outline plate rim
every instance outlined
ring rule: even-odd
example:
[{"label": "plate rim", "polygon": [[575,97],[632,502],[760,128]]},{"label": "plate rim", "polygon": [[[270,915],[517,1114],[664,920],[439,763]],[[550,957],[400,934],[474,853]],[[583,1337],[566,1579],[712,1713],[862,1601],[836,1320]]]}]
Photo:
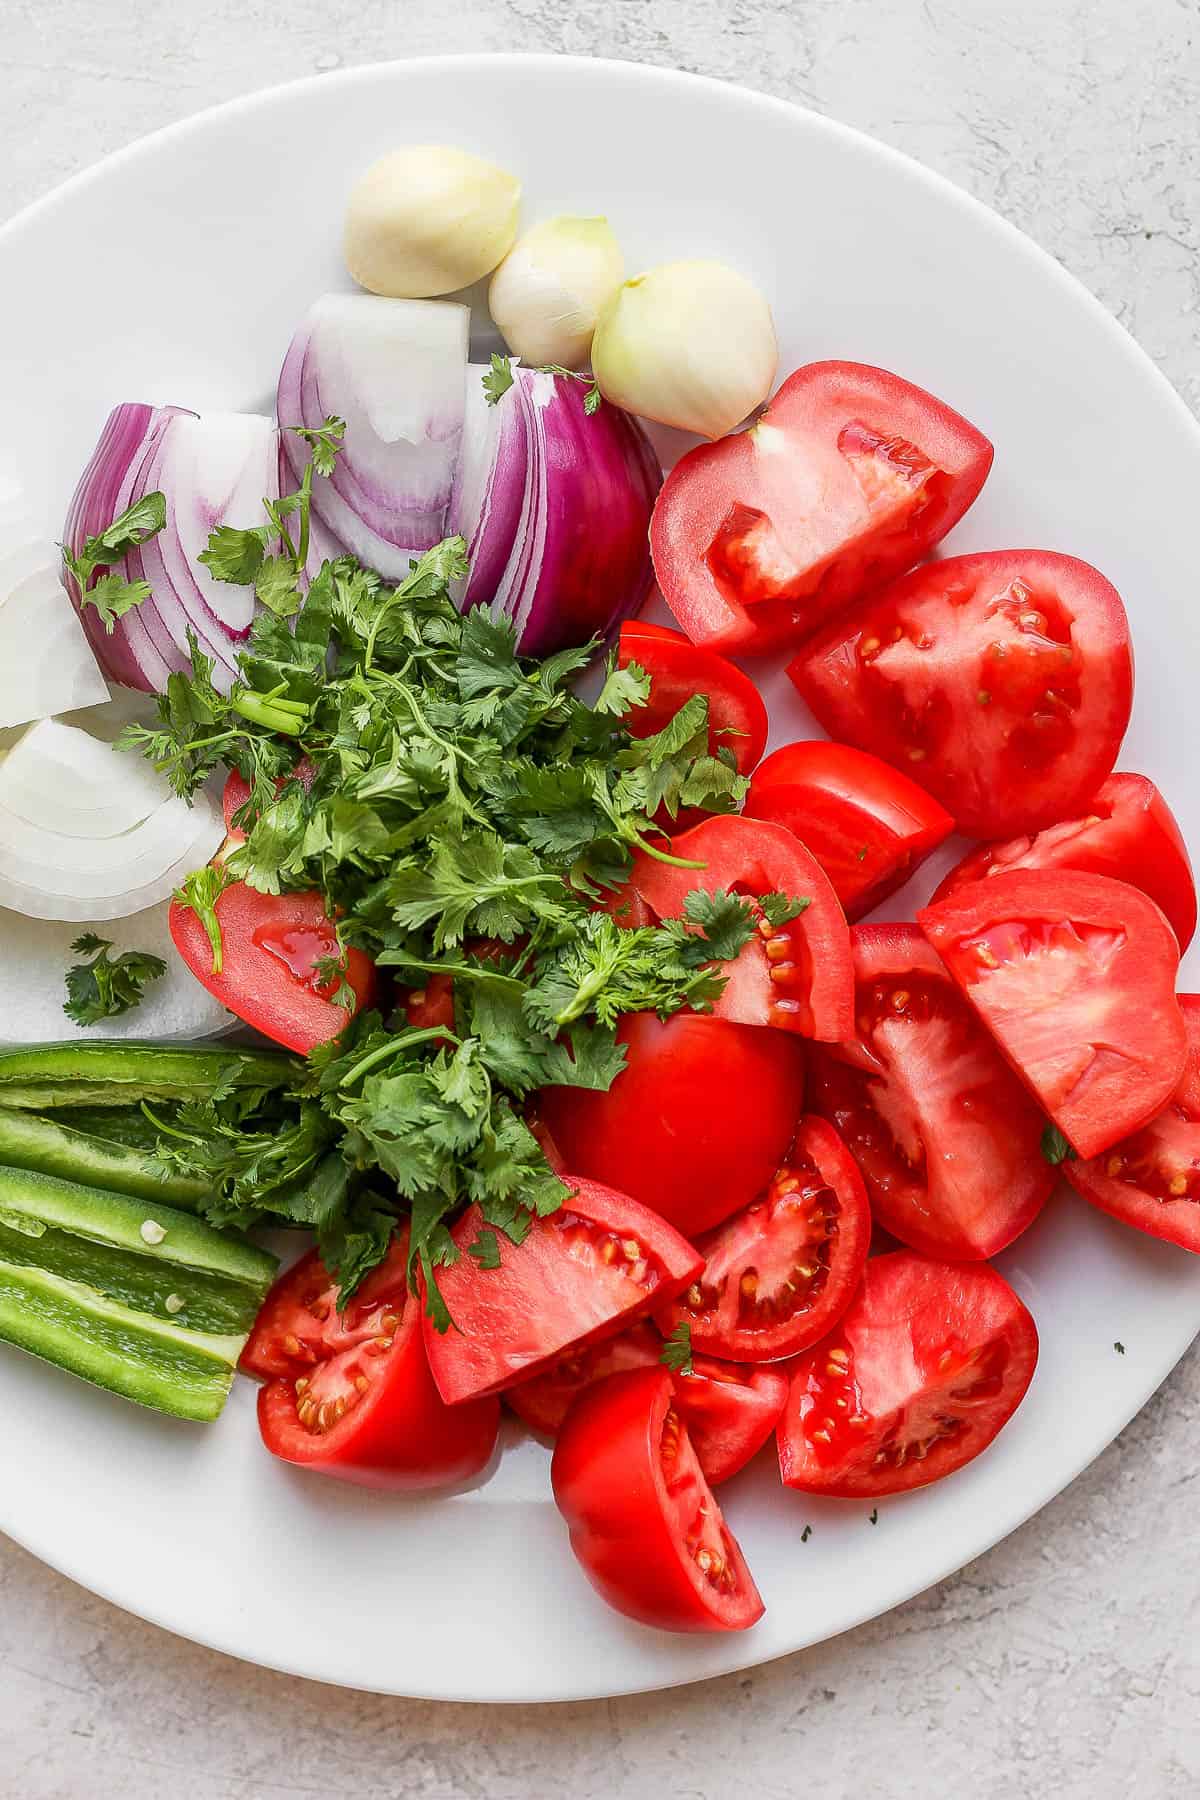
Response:
[{"label": "plate rim", "polygon": [[[0,252],[6,251],[31,223],[45,219],[114,170],[144,158],[152,161],[158,149],[208,129],[215,122],[268,107],[286,95],[384,80],[422,70],[440,72],[510,68],[534,74],[570,67],[654,87],[697,89],[734,95],[779,118],[800,114],[816,129],[896,167],[1036,264],[1077,302],[1084,301],[1113,344],[1169,404],[1200,452],[1200,422],[1161,368],[1129,330],[1077,276],[1025,231],[946,175],[873,134],[808,106],[737,82],[667,66],[618,58],[522,51],[472,52],[381,59],[271,84],[201,108],[134,139],[49,188],[0,225]],[[1074,1483],[1132,1421],[1173,1372],[1200,1331],[1200,1315],[1166,1370],[1137,1385],[1134,1398],[1102,1445],[1076,1462],[1064,1479],[1059,1469],[997,1534],[931,1580],[901,1575],[891,1586],[882,1586],[834,1632],[764,1653],[755,1650],[752,1635],[733,1640],[746,1654],[734,1655],[721,1671],[675,1672],[658,1679],[533,1699],[516,1690],[486,1695],[366,1682],[327,1672],[299,1651],[287,1660],[237,1648],[216,1633],[190,1629],[150,1602],[134,1605],[117,1592],[115,1579],[98,1580],[78,1572],[68,1549],[40,1547],[35,1533],[0,1524],[6,1536],[38,1561],[119,1610],[209,1650],[281,1674],[366,1693],[470,1705],[563,1705],[695,1685],[768,1664],[836,1639],[938,1585],[1004,1541]]]}]

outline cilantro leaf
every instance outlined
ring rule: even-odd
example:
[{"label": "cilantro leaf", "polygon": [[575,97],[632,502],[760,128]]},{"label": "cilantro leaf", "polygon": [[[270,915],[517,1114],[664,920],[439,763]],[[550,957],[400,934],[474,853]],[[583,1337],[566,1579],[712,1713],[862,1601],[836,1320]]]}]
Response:
[{"label": "cilantro leaf", "polygon": [[328,415],[320,427],[312,428],[297,425],[287,428],[308,444],[312,452],[311,465],[317,475],[327,477],[332,474],[345,432],[345,421],[336,415]]},{"label": "cilantro leaf", "polygon": [[593,704],[595,712],[622,716],[646,703],[650,697],[651,679],[645,668],[633,660],[623,669],[617,667],[615,656],[609,658],[604,685]]},{"label": "cilantro leaf", "polygon": [[1046,1161],[1055,1167],[1066,1161],[1076,1159],[1077,1153],[1061,1131],[1054,1123],[1048,1122],[1044,1128],[1041,1137],[1041,1152]]},{"label": "cilantro leaf", "polygon": [[778,928],[800,915],[812,905],[812,897],[798,897],[772,891],[759,897],[758,903],[767,922],[774,928]]},{"label": "cilantro leaf", "polygon": [[693,1374],[692,1331],[689,1321],[680,1322],[664,1344],[659,1359],[662,1364],[674,1373],[688,1375]]},{"label": "cilantro leaf", "polygon": [[124,1014],[139,1004],[149,983],[165,975],[167,966],[164,960],[152,953],[134,950],[110,958],[111,942],[86,932],[71,945],[73,954],[93,959],[69,968],[65,978],[67,997],[63,1011],[82,1028]]},{"label": "cilantro leaf", "polygon": [[144,602],[151,594],[150,584],[144,580],[126,581],[114,572],[103,575],[90,587],[83,591],[80,597],[80,605],[93,607],[98,613],[107,633],[112,635],[118,619]]},{"label": "cilantro leaf", "polygon": [[207,566],[216,580],[237,585],[249,585],[255,581],[265,556],[270,534],[266,526],[243,529],[220,525],[210,533],[207,548],[199,554],[198,561]]},{"label": "cilantro leaf", "polygon": [[500,1267],[501,1261],[499,1242],[495,1230],[479,1230],[474,1239],[468,1247],[468,1252],[482,1270],[493,1270]]},{"label": "cilantro leaf", "polygon": [[494,406],[512,386],[514,379],[511,360],[508,356],[493,352],[491,357],[489,369],[483,374],[482,383],[488,406]]}]

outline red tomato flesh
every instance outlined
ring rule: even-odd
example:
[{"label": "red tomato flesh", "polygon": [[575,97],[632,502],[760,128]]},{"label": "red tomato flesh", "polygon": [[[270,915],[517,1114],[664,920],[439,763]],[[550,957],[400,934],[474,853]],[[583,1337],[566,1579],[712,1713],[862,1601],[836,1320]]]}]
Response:
[{"label": "red tomato flesh", "polygon": [[676,1405],[671,1375],[660,1367],[615,1374],[588,1387],[570,1411],[558,1439],[552,1463],[552,1482],[557,1506],[568,1524],[572,1549],[593,1586],[617,1610],[649,1626],[667,1630],[702,1632],[747,1629],[765,1610],[739,1548],[708,1485]]},{"label": "red tomato flesh", "polygon": [[1156,785],[1141,775],[1117,772],[1110,776],[1088,803],[1082,815],[1005,842],[978,846],[950,871],[934,893],[931,905],[947,899],[968,883],[1000,874],[1033,869],[1073,869],[1085,873],[1106,875],[1138,887],[1159,905],[1173,927],[1182,952],[1192,940],[1197,922],[1197,900],[1190,859],[1179,826]]},{"label": "red tomato flesh", "polygon": [[865,1267],[871,1236],[871,1215],[862,1177],[836,1132],[822,1119],[810,1116],[801,1119],[794,1146],[766,1192],[696,1245],[706,1258],[703,1274],[668,1308],[658,1314],[661,1329],[668,1334],[683,1320],[690,1324],[692,1349],[749,1362],[764,1362],[792,1356],[820,1340],[835,1324],[851,1301]]},{"label": "red tomato flesh", "polygon": [[848,929],[841,906],[827,876],[807,849],[784,827],[735,816],[712,818],[671,840],[674,856],[704,865],[700,868],[677,868],[641,852],[635,856],[631,884],[658,919],[683,917],[687,895],[696,889],[723,890],[754,900],[773,891],[809,902],[803,911],[786,923],[773,928],[759,912],[759,936],[747,943],[734,961],[722,968],[727,985],[713,1008],[713,1017],[745,1024],[766,1025],[824,1040],[843,1038],[852,1029],[853,977]]},{"label": "red tomato flesh", "polygon": [[626,1051],[626,1066],[607,1092],[561,1087],[542,1089],[538,1102],[542,1120],[569,1167],[635,1197],[691,1239],[733,1214],[763,1191],[785,1158],[804,1102],[804,1047],[793,1035],[683,1012],[662,1023],[652,1014],[625,1015],[616,1034]]},{"label": "red tomato flesh", "polygon": [[1128,623],[1120,596],[1098,571],[1079,560],[1044,550],[1016,550],[969,555],[931,563],[874,595],[804,645],[787,672],[826,732],[901,768],[937,798],[969,836],[1004,837],[1038,829],[1079,813],[1111,771],[1131,713],[1133,670]]},{"label": "red tomato flesh", "polygon": [[[240,834],[242,828],[235,822],[238,814],[250,798],[252,791],[250,783],[236,770],[231,770],[227,776],[222,793],[222,801],[224,820],[227,832]],[[281,777],[274,783],[277,795],[292,780],[298,781],[306,790],[310,790],[316,776],[316,766],[306,757],[301,757],[290,776]]]},{"label": "red tomato flesh", "polygon": [[806,846],[829,878],[848,920],[858,919],[903,885],[928,854],[954,830],[954,820],[929,793],[878,757],[825,739],[796,742],[772,753],[756,770],[743,810],[747,816],[785,826]]},{"label": "red tomato flesh", "polygon": [[[774,1430],[787,1397],[788,1380],[781,1372],[697,1355],[691,1373],[673,1372],[674,1404],[686,1428],[706,1480],[713,1487],[730,1478],[750,1461]],[[556,1437],[572,1404],[585,1389],[608,1375],[631,1369],[661,1366],[663,1337],[646,1321],[624,1333],[561,1361],[543,1374],[506,1392],[505,1401],[532,1428],[548,1438]]]},{"label": "red tomato flesh", "polygon": [[498,1429],[499,1403],[488,1398],[450,1409],[442,1400],[433,1382],[423,1344],[419,1302],[406,1285],[407,1231],[398,1234],[384,1262],[371,1271],[342,1314],[337,1311],[338,1287],[314,1251],[276,1279],[242,1354],[241,1368],[265,1381],[258,1403],[260,1430],[267,1449],[282,1459],[362,1486],[392,1489],[422,1489],[462,1481],[478,1473],[491,1458]]},{"label": "red tomato flesh", "polygon": [[454,1324],[443,1334],[425,1316],[425,1345],[438,1390],[449,1405],[498,1392],[543,1371],[568,1351],[577,1351],[644,1316],[691,1281],[702,1265],[698,1252],[660,1217],[625,1194],[571,1174],[563,1178],[572,1191],[561,1210],[533,1222],[520,1246],[497,1231],[500,1267],[483,1269],[469,1251],[485,1224],[477,1207],[471,1206],[452,1229],[459,1260],[437,1270],[438,1284]]},{"label": "red tomato flesh", "polygon": [[949,900],[918,913],[919,924],[1004,1053],[1081,1157],[1093,1157],[1146,1124],[1164,1107],[1183,1075],[1187,1035],[1174,991],[1179,954],[1176,938],[1160,909],[1140,891],[1109,878],[1068,871],[1033,871],[997,876],[965,887]]},{"label": "red tomato flesh", "polygon": [[349,1010],[333,997],[338,985],[321,979],[317,967],[325,959],[341,956],[336,931],[317,892],[266,895],[236,881],[219,896],[214,907],[222,938],[222,969],[213,971],[213,950],[203,923],[192,909],[176,900],[169,909],[169,929],[178,953],[201,984],[231,1012],[279,1044],[303,1055],[338,1034],[352,1014],[372,1002],[376,973],[370,959],[358,948],[346,948],[344,978],[353,992],[355,1005]]},{"label": "red tomato flesh", "polygon": [[794,644],[863,592],[910,568],[951,529],[977,496],[992,463],[992,446],[973,426],[934,397],[885,371],[855,363],[823,362],[802,367],[785,381],[757,425],[688,453],[665,480],[651,522],[651,546],[658,583],[679,624],[696,643],[733,654],[758,654]]},{"label": "red tomato flesh", "polygon": [[1179,1004],[1185,1024],[1188,1049],[1184,1075],[1167,1105],[1146,1126],[1091,1160],[1067,1159],[1060,1171],[1084,1198],[1127,1225],[1200,1254],[1200,995],[1179,995]]},{"label": "red tomato flesh", "polygon": [[664,729],[680,708],[697,693],[709,699],[709,746],[712,754],[725,747],[732,753],[739,773],[749,774],[761,759],[767,740],[768,720],[765,704],[752,680],[727,658],[694,645],[684,634],[639,621],[629,621],[621,626],[617,665],[623,669],[636,662],[652,678],[649,701],[626,716],[623,723],[634,738],[649,737]]},{"label": "red tomato flesh", "polygon": [[810,1104],[836,1126],[863,1174],[875,1218],[897,1239],[931,1256],[979,1260],[998,1253],[1034,1220],[1054,1187],[1054,1173],[1040,1152],[1043,1114],[1011,1070],[915,925],[860,926],[854,930],[857,1030],[854,1040],[818,1053],[813,1060]]},{"label": "red tomato flesh", "polygon": [[859,1293],[834,1334],[795,1364],[788,1404],[778,1432],[783,1483],[806,1492],[853,1498],[893,1494],[929,1484],[965,1465],[989,1445],[1025,1396],[1037,1362],[1038,1338],[1033,1318],[1007,1282],[991,1266],[941,1263],[902,1250],[870,1260]]}]

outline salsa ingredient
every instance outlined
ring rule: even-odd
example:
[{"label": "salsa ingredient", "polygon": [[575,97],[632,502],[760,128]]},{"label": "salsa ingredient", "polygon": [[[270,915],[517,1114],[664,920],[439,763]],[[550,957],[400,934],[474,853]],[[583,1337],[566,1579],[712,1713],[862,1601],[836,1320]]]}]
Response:
[{"label": "salsa ingredient", "polygon": [[376,160],[356,182],[348,202],[343,241],[345,260],[351,276],[374,294],[406,298],[423,298],[443,295],[468,287],[494,270],[511,248],[516,236],[521,186],[511,174],[462,149],[441,146],[407,145]]},{"label": "salsa ingredient", "polygon": [[615,1037],[624,1054],[624,1068],[605,1091],[547,1085],[539,1095],[540,1116],[569,1168],[638,1198],[692,1240],[761,1195],[786,1157],[804,1101],[804,1047],[794,1034],[683,1013],[662,1022],[651,1013],[628,1014],[620,1023]]},{"label": "salsa ingredient", "polygon": [[510,350],[528,365],[557,365],[577,369],[588,357],[599,313],[622,281],[625,261],[607,218],[561,215],[541,222],[522,235],[492,276],[488,296],[488,311]]},{"label": "salsa ingredient", "polygon": [[1035,1219],[1053,1187],[1053,1175],[1039,1149],[1045,1117],[1003,1058],[916,925],[857,926],[852,933],[856,981],[856,1033],[841,1045],[823,1047],[813,1059],[810,1105],[834,1124],[863,1173],[875,1218],[898,1240],[931,1256],[977,1260],[997,1254]]},{"label": "salsa ingredient", "polygon": [[1176,819],[1155,784],[1142,775],[1117,772],[1109,777],[1087,803],[1081,815],[1007,841],[976,846],[947,874],[933,895],[931,905],[950,898],[968,883],[1004,873],[1038,869],[1069,869],[1112,877],[1138,887],[1160,906],[1174,929],[1182,953],[1189,946],[1195,931],[1197,914],[1196,891],[1188,852]]},{"label": "salsa ingredient", "polygon": [[109,699],[108,689],[79,619],[62,587],[60,553],[50,544],[31,540],[0,551],[0,731],[63,713],[102,704]]},{"label": "salsa ingredient", "polygon": [[1056,870],[1006,874],[964,886],[951,899],[918,912],[918,923],[1012,1066],[1082,1158],[1094,1157],[1148,1123],[1166,1105],[1184,1073],[1187,1050],[1185,1025],[1174,992],[1180,949],[1161,910],[1140,891],[1108,877]]},{"label": "salsa ingredient", "polygon": [[872,910],[909,879],[927,855],[954,830],[954,820],[934,798],[903,773],[864,751],[823,740],[796,742],[773,752],[755,771],[744,809],[748,816],[784,826],[803,842],[827,875],[849,921]]},{"label": "salsa ingredient", "polygon": [[1097,570],[1077,559],[1038,549],[979,553],[933,562],[862,602],[807,642],[789,666],[788,674],[826,731],[899,767],[942,802],[964,833],[991,838],[1035,831],[1081,812],[1113,767],[1131,711],[1133,672],[1128,622],[1119,594]]},{"label": "salsa ingredient", "polygon": [[1038,1360],[1038,1335],[1031,1315],[1006,1281],[990,1266],[939,1263],[906,1250],[872,1258],[867,1264],[862,1286],[836,1331],[794,1364],[788,1404],[779,1428],[780,1467],[784,1484],[805,1492],[853,1498],[876,1497],[921,1487],[964,1466],[989,1445],[1023,1399]]},{"label": "salsa ingredient", "polygon": [[1140,1129],[1097,1156],[1087,1160],[1070,1156],[1062,1160],[1061,1173],[1085,1199],[1124,1223],[1200,1254],[1200,996],[1183,994],[1178,997],[1187,1035],[1187,1059],[1181,1081],[1164,1108]]},{"label": "salsa ingredient", "polygon": [[72,952],[88,960],[69,968],[66,974],[67,999],[62,1010],[79,1026],[89,1026],[105,1019],[120,1016],[141,1004],[147,984],[162,979],[168,966],[163,959],[150,952],[130,950],[111,957],[112,942],[86,932],[73,942]]},{"label": "salsa ingredient", "polygon": [[729,432],[766,400],[775,377],[778,349],[770,308],[761,291],[740,272],[711,259],[663,263],[622,283],[599,314],[592,346],[592,361],[600,391],[608,402],[645,418],[716,440]]},{"label": "salsa ingredient", "polygon": [[212,1190],[204,1181],[171,1172],[155,1153],[159,1134],[139,1109],[126,1115],[97,1113],[70,1106],[55,1109],[48,1117],[4,1104],[0,1109],[0,1165],[27,1170],[137,1198],[159,1201],[176,1209],[197,1212]]},{"label": "salsa ingredient", "polygon": [[266,1448],[284,1461],[358,1485],[395,1491],[428,1489],[466,1480],[483,1470],[493,1453],[499,1420],[498,1402],[488,1397],[449,1407],[438,1396],[424,1351],[419,1301],[408,1286],[408,1236],[400,1231],[383,1259],[347,1302],[317,1254],[312,1252],[279,1277],[267,1298],[241,1358],[241,1369],[265,1381],[258,1400],[259,1425]]},{"label": "salsa ingredient", "polygon": [[693,1279],[703,1265],[697,1251],[655,1212],[613,1189],[576,1176],[564,1175],[565,1196],[547,1215],[526,1214],[519,1230],[498,1235],[481,1209],[470,1206],[449,1232],[457,1254],[438,1279],[452,1328],[447,1332],[426,1316],[426,1349],[438,1389],[449,1404],[502,1390],[541,1372],[566,1353],[577,1354],[591,1343],[643,1317]]},{"label": "salsa ingredient", "polygon": [[62,1180],[27,1170],[0,1167],[0,1338],[126,1398],[185,1419],[210,1420],[218,1416],[228,1394],[239,1354],[278,1264],[273,1256],[161,1203]]},{"label": "salsa ingredient", "polygon": [[702,1632],[747,1629],[763,1615],[763,1604],[739,1548],[708,1485],[674,1399],[673,1377],[663,1368],[616,1373],[586,1389],[567,1416],[556,1445],[551,1470],[555,1501],[568,1525],[572,1550],[595,1589],[618,1611],[658,1629]]},{"label": "salsa ingredient", "polygon": [[664,1333],[686,1325],[690,1346],[714,1356],[753,1363],[775,1361],[798,1353],[827,1335],[850,1303],[862,1275],[871,1239],[871,1215],[862,1177],[845,1145],[825,1120],[809,1115],[799,1121],[794,1144],[764,1193],[697,1242],[706,1262],[702,1274],[668,1307],[655,1314]]},{"label": "salsa ingredient", "polygon": [[[693,696],[704,695],[708,702],[709,752],[715,757],[725,752],[741,775],[749,775],[761,759],[769,730],[766,706],[751,678],[728,659],[694,645],[681,633],[636,618],[621,624],[617,666],[622,669],[635,665],[649,676],[649,696],[634,704],[623,720],[632,735],[639,738],[653,735],[666,727]],[[694,808],[688,822],[699,823]]]},{"label": "salsa ingredient", "polygon": [[0,1049],[0,1106],[42,1111],[89,1106],[130,1108],[147,1101],[200,1102],[245,1091],[267,1093],[287,1087],[297,1068],[292,1059],[271,1050],[95,1040]]},{"label": "salsa ingredient", "polygon": [[783,383],[763,417],[746,431],[689,452],[669,475],[655,509],[650,540],[658,583],[679,624],[695,642],[732,655],[759,654],[794,645],[863,594],[918,562],[950,530],[975,499],[992,464],[992,446],[981,433],[939,400],[886,371],[855,363],[825,362],[802,366]]}]

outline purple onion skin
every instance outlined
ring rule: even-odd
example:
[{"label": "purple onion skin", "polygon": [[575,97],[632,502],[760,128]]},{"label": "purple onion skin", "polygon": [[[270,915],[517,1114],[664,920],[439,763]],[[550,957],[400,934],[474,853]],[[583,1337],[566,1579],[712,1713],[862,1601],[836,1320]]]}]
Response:
[{"label": "purple onion skin", "polygon": [[606,401],[590,416],[584,412],[585,382],[559,376],[555,380],[552,423],[546,434],[546,535],[518,646],[525,655],[540,656],[599,637],[607,640],[623,621],[637,613],[648,598],[654,581],[649,549],[649,522],[663,476],[657,455],[639,421]]}]

